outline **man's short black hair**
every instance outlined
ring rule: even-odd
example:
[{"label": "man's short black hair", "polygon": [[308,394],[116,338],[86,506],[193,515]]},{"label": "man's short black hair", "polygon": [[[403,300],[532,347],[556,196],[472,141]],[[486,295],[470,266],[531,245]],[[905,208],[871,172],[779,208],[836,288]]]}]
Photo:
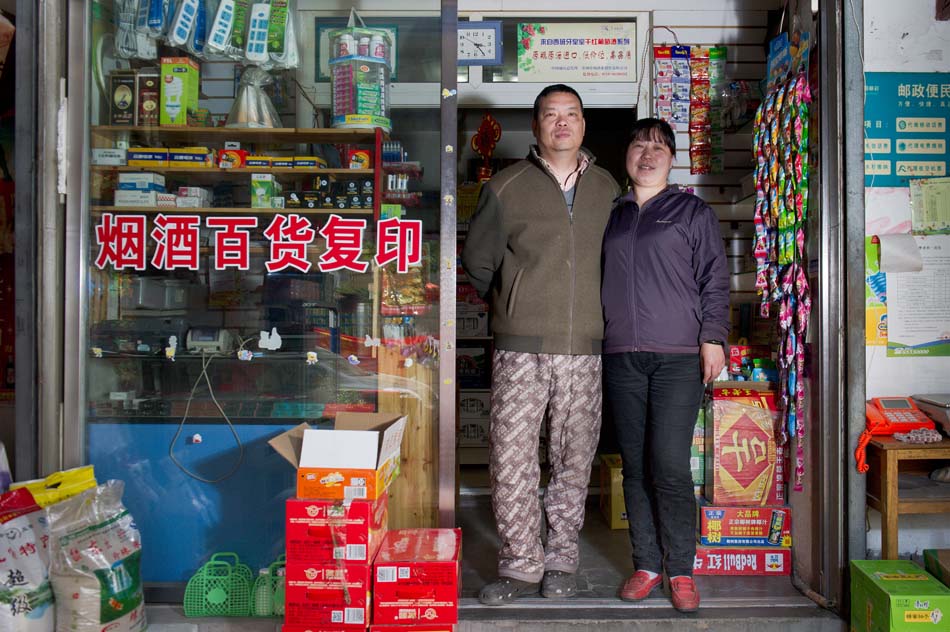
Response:
[{"label": "man's short black hair", "polygon": [[532,116],[533,114],[533,120],[537,120],[542,100],[551,94],[556,93],[567,93],[577,97],[581,110],[583,114],[583,102],[580,96],[576,90],[569,86],[564,84],[553,84],[546,87],[539,93],[534,102]]},{"label": "man's short black hair", "polygon": [[628,136],[627,147],[632,143],[636,141],[647,141],[662,142],[674,156],[676,152],[675,143],[675,135],[671,127],[666,121],[655,118],[644,118],[638,120],[634,123]]}]

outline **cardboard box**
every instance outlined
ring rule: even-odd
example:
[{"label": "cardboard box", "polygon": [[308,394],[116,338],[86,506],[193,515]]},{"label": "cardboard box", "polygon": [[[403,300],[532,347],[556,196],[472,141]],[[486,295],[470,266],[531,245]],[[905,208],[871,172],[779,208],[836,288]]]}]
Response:
[{"label": "cardboard box", "polygon": [[365,629],[369,622],[371,579],[371,565],[362,563],[332,562],[327,564],[309,563],[293,563],[289,561],[286,565],[285,620],[290,625],[357,625]]},{"label": "cardboard box", "polygon": [[784,449],[775,442],[774,429],[779,421],[771,386],[766,383],[736,382],[716,382],[706,409],[705,483],[707,496],[711,504],[732,506],[769,505],[783,505],[785,498],[784,473]]},{"label": "cardboard box", "polygon": [[857,632],[910,632],[918,630],[946,630],[950,609],[950,588],[942,584],[914,563],[906,560],[851,560],[851,630]]},{"label": "cardboard box", "polygon": [[950,549],[925,549],[923,553],[925,568],[929,573],[945,585],[950,586]]},{"label": "cardboard box", "polygon": [[136,106],[135,70],[115,70],[109,74],[110,86],[109,90],[110,124],[116,126],[135,126]]},{"label": "cardboard box", "polygon": [[488,335],[488,313],[484,311],[459,311],[456,316],[457,332],[457,336],[461,338],[468,337],[484,337]]},{"label": "cardboard box", "polygon": [[156,206],[161,207],[175,207],[177,202],[177,196],[172,193],[157,193],[156,200]]},{"label": "cardboard box", "polygon": [[146,172],[141,172],[137,173],[118,173],[118,189],[120,190],[165,192],[165,176],[161,174]]},{"label": "cardboard box", "polygon": [[429,624],[407,625],[374,625],[369,626],[369,632],[455,632],[456,626],[449,624],[435,625]]},{"label": "cardboard box", "polygon": [[274,449],[297,469],[297,498],[315,498],[333,500],[376,499],[383,494],[397,474],[400,460],[400,449],[407,418],[392,413],[361,413],[341,411],[335,415],[335,430],[312,430],[305,422],[275,437],[268,442]]},{"label": "cardboard box", "polygon": [[791,575],[791,548],[751,547],[734,548],[724,547],[708,547],[699,545],[696,550],[696,556],[694,564],[694,575],[721,575],[746,576]]},{"label": "cardboard box", "polygon": [[280,157],[273,157],[271,160],[271,168],[294,168],[294,157]]},{"label": "cardboard box", "polygon": [[164,148],[131,148],[126,151],[126,162],[128,166],[151,167],[168,167],[168,150]]},{"label": "cardboard box", "polygon": [[217,163],[218,167],[224,169],[241,168],[245,167],[248,154],[247,150],[243,150],[239,149],[225,149],[218,152],[218,158]]},{"label": "cardboard box", "polygon": [[365,624],[341,625],[326,624],[326,625],[285,624],[281,626],[281,632],[350,632],[356,630],[366,630]]},{"label": "cardboard box", "polygon": [[251,175],[250,191],[251,189],[251,208],[271,208],[271,198],[280,194],[281,191],[280,186],[273,174],[267,173],[255,173]]},{"label": "cardboard box", "polygon": [[486,419],[490,418],[490,413],[491,395],[490,391],[459,391],[459,417],[463,419]]},{"label": "cardboard box", "polygon": [[489,447],[489,438],[490,420],[487,418],[459,418],[458,447]]},{"label": "cardboard box", "polygon": [[694,430],[690,453],[690,459],[692,478],[694,485],[702,485],[705,481],[705,409],[701,408],[698,413],[696,423]]},{"label": "cardboard box", "polygon": [[490,343],[484,343],[459,341],[456,350],[456,376],[460,388],[479,389],[486,389],[491,387],[491,360]]},{"label": "cardboard box", "polygon": [[196,147],[192,148],[178,148],[169,150],[169,166],[182,167],[211,168],[216,166],[215,155],[215,151],[205,147]]},{"label": "cardboard box", "polygon": [[403,529],[388,532],[373,565],[373,620],[374,624],[437,623],[458,623],[458,599],[461,582],[460,577],[461,529]]},{"label": "cardboard box", "polygon": [[197,62],[187,57],[162,57],[160,67],[161,79],[159,123],[163,126],[178,126],[183,127],[187,125],[189,111],[194,112],[198,108],[200,73],[200,68]]},{"label": "cardboard box", "polygon": [[99,166],[126,166],[126,149],[104,148],[93,148],[91,151],[91,164]]},{"label": "cardboard box", "polygon": [[272,158],[268,156],[247,155],[245,162],[245,167],[257,167],[270,168],[272,164]]},{"label": "cardboard box", "polygon": [[345,504],[335,501],[307,499],[287,499],[286,504],[285,541],[287,560],[293,562],[330,562],[337,560],[371,563],[387,530],[388,494],[383,493],[376,501],[355,500]]},{"label": "cardboard box", "polygon": [[160,81],[160,73],[158,68],[141,68],[136,75],[136,125],[146,127],[159,125]]},{"label": "cardboard box", "polygon": [[622,461],[619,454],[601,455],[600,484],[600,507],[610,529],[628,529],[628,524],[624,500],[622,484],[623,480],[622,469]]},{"label": "cardboard box", "polygon": [[789,507],[726,507],[701,504],[697,508],[698,542],[707,546],[727,546],[731,547],[744,546],[790,547],[792,543],[790,531],[791,519],[791,511]]},{"label": "cardboard box", "polygon": [[114,205],[118,207],[153,207],[157,206],[157,191],[133,190],[116,190],[114,194]]}]

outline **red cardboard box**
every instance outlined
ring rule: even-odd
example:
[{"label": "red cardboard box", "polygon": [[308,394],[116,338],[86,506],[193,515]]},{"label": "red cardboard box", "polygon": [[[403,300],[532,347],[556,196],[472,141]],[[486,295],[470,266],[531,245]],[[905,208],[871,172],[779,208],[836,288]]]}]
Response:
[{"label": "red cardboard box", "polygon": [[763,547],[733,548],[697,546],[694,568],[694,575],[741,575],[754,576],[777,575],[791,575],[791,548],[769,548]]},{"label": "red cardboard box", "polygon": [[460,586],[461,529],[405,529],[388,531],[374,563],[373,624],[390,624],[425,623],[453,624],[458,622],[458,598]]},{"label": "red cardboard box", "polygon": [[734,507],[699,505],[698,510],[699,543],[708,546],[747,546],[788,547],[792,544],[790,531],[791,519],[791,511],[789,507]]},{"label": "red cardboard box", "polygon": [[421,624],[417,625],[371,625],[368,632],[455,632],[455,626],[448,624],[440,625]]},{"label": "red cardboard box", "polygon": [[776,443],[774,432],[778,419],[774,396],[769,383],[741,382],[716,382],[712,397],[707,404],[706,419],[705,481],[707,497],[712,505],[750,506],[783,505],[785,498],[784,469],[784,449]]},{"label": "red cardboard box", "polygon": [[296,626],[357,625],[363,629],[369,624],[371,579],[371,565],[345,562],[317,563],[300,563],[288,562],[286,566],[285,621]]},{"label": "red cardboard box", "polygon": [[384,493],[377,501],[355,500],[345,506],[342,502],[311,499],[287,499],[286,504],[286,524],[285,534],[287,559],[291,562],[329,562],[335,560],[343,560],[370,563],[379,547],[385,534],[388,514],[388,494]]},{"label": "red cardboard box", "polygon": [[771,358],[771,348],[765,345],[737,345],[729,344],[729,350],[730,354],[729,359],[729,373],[736,374],[741,373],[742,367],[742,361],[746,358]]},{"label": "red cardboard box", "polygon": [[302,625],[286,624],[281,626],[281,632],[351,632],[358,629],[366,629],[365,625]]}]

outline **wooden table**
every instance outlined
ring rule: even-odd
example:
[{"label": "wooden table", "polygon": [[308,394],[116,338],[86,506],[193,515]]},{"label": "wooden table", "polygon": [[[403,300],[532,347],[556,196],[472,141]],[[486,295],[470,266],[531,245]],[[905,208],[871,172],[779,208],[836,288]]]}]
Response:
[{"label": "wooden table", "polygon": [[898,441],[890,437],[882,437],[871,440],[867,448],[867,461],[870,467],[867,477],[867,505],[881,512],[882,518],[882,559],[898,559],[898,517],[902,514],[927,514],[950,513],[950,484],[932,481],[927,477],[931,470],[950,464],[950,440],[945,439],[939,443],[925,444],[912,444]]}]

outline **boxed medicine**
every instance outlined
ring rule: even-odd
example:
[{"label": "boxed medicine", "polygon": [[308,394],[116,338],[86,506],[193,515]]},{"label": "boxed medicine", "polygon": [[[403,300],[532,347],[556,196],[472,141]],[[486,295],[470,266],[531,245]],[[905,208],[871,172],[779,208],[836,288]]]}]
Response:
[{"label": "boxed medicine", "polygon": [[443,623],[458,623],[458,600],[460,584],[461,529],[402,529],[388,532],[373,565],[373,620],[374,624]]},{"label": "boxed medicine", "polygon": [[120,190],[165,192],[165,176],[161,174],[149,172],[138,172],[134,173],[119,173],[117,188]]},{"label": "boxed medicine", "polygon": [[619,454],[600,455],[601,462],[600,473],[600,508],[610,529],[628,529],[628,523],[623,492],[622,458]]},{"label": "boxed medicine", "polygon": [[400,459],[401,443],[407,420],[405,416],[383,413],[360,413],[343,411],[336,413],[334,430],[316,430],[303,423],[279,435],[268,442],[274,449],[297,469],[296,493],[298,498],[315,498],[333,500],[367,499],[374,500],[384,493],[396,475]]},{"label": "boxed medicine", "polygon": [[321,563],[297,563],[288,561],[285,568],[285,620],[289,625],[302,626],[337,624],[359,625],[364,629],[369,624],[371,579],[371,565],[366,563],[335,562]]},{"label": "boxed medicine", "polygon": [[711,400],[707,401],[706,413],[705,478],[706,494],[711,504],[733,506],[764,505],[783,505],[785,500],[784,449],[775,441],[774,430],[779,420],[773,392],[767,383],[742,382],[715,382]]},{"label": "boxed medicine", "polygon": [[791,575],[791,548],[751,547],[734,548],[726,547],[710,547],[699,545],[696,549],[696,555],[694,563],[694,575],[766,576],[771,575]]},{"label": "boxed medicine", "polygon": [[702,503],[697,506],[698,516],[697,522],[699,543],[708,546],[747,546],[790,547],[792,543],[790,528],[791,524],[791,511],[789,507],[735,507],[713,506]]},{"label": "boxed medicine", "polygon": [[388,510],[388,494],[384,493],[377,500],[354,500],[347,504],[336,501],[309,499],[287,499],[286,506],[285,541],[287,559],[292,562],[329,562],[340,560],[371,563],[386,533]]},{"label": "boxed medicine", "polygon": [[114,205],[117,207],[153,207],[157,206],[157,198],[158,192],[154,191],[138,190],[116,190],[114,196]]},{"label": "boxed medicine", "polygon": [[187,126],[188,114],[190,110],[193,114],[198,108],[200,71],[198,63],[187,57],[162,57],[160,66],[161,78],[159,123],[163,126]]},{"label": "boxed medicine", "polygon": [[144,127],[159,126],[160,77],[159,68],[142,68],[137,71],[136,78],[136,125]]},{"label": "boxed medicine", "polygon": [[912,632],[916,630],[933,630],[946,629],[945,625],[940,627],[950,611],[950,588],[942,584],[914,563],[906,560],[851,560],[851,630],[862,631]]}]

